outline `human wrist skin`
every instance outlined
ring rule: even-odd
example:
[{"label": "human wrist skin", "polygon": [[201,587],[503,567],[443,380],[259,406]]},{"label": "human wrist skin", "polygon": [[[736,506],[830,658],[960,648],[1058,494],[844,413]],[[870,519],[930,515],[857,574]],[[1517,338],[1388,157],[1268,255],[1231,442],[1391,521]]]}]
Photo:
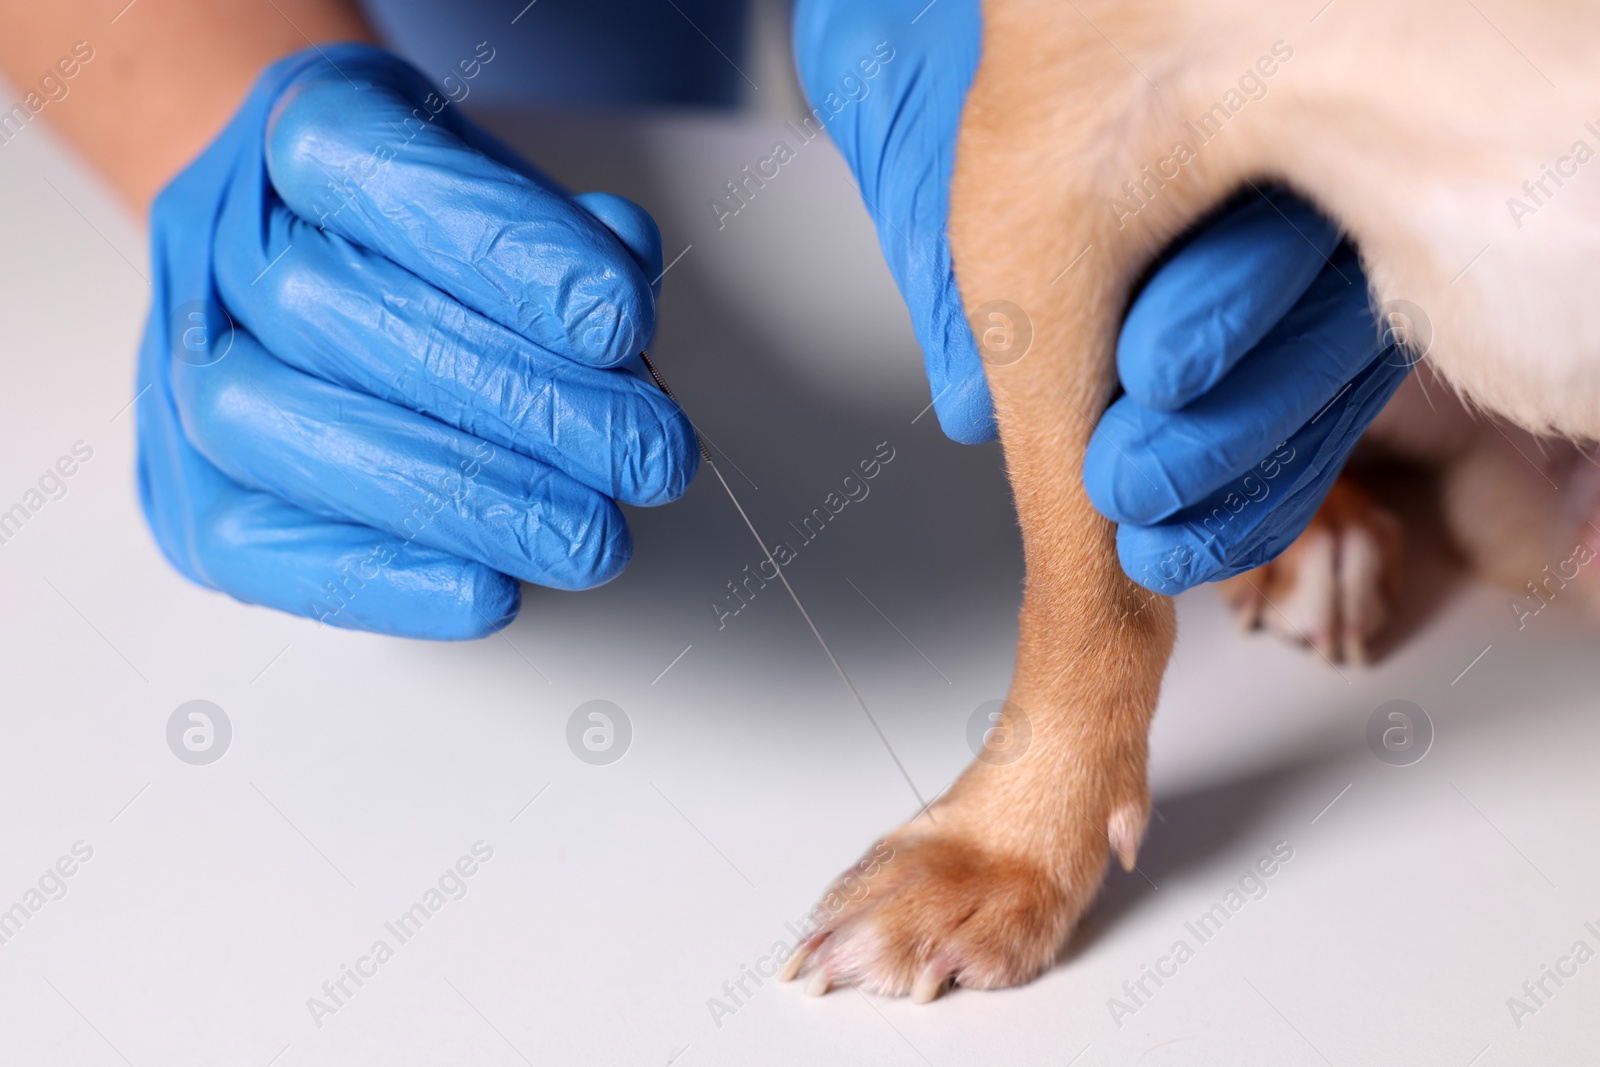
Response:
[{"label": "human wrist skin", "polygon": [[58,0],[45,4],[6,0],[0,8],[8,32],[0,35],[0,70],[12,84],[11,100],[0,101],[0,130],[6,144],[28,135],[26,127],[46,118],[142,217],[160,189],[221,131],[266,65],[310,45],[342,40],[372,43],[375,35],[356,6],[347,0],[260,0],[222,5],[196,0]]}]

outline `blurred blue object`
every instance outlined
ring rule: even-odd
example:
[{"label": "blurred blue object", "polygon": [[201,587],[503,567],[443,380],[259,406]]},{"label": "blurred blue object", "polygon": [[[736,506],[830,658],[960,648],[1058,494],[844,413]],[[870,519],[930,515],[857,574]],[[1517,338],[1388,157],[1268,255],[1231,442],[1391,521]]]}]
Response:
[{"label": "blurred blue object", "polygon": [[454,0],[450,4],[409,0],[364,0],[362,7],[389,44],[438,82],[482,41],[496,49],[499,57],[474,89],[483,103],[566,107],[611,107],[660,105],[727,108],[739,104],[752,89],[734,64],[744,66],[749,0],[505,0]]}]

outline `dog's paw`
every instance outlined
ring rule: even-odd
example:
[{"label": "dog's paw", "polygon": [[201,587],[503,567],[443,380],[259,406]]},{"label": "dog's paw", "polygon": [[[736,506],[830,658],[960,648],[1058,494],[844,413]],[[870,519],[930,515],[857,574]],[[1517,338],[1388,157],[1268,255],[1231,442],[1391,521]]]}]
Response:
[{"label": "dog's paw", "polygon": [[1242,626],[1250,630],[1264,626],[1290,640],[1309,645],[1331,661],[1366,663],[1372,643],[1387,623],[1397,591],[1401,554],[1401,527],[1398,519],[1348,476],[1341,476],[1306,530],[1282,555],[1268,564],[1219,584]]},{"label": "dog's paw", "polygon": [[[972,834],[922,821],[892,835],[833,885],[816,914],[823,917],[820,926],[798,945],[781,976],[785,981],[806,975],[806,992],[819,996],[835,985],[851,985],[884,995],[909,995],[917,1002],[931,1001],[951,984],[987,990],[1026,983],[1047,968],[1101,882],[1108,838],[1083,841],[1080,846],[1098,854],[1070,867],[1095,873],[1068,885],[1038,862],[977,845]],[[872,860],[871,876],[861,874]]]},{"label": "dog's paw", "polygon": [[[952,834],[933,832],[889,839],[892,856],[881,863],[874,878],[863,882],[866,890],[847,902],[800,945],[782,975],[786,980],[807,973],[807,991],[819,995],[835,984],[848,984],[885,995],[910,995],[920,1003],[934,999],[951,981],[974,988],[996,988],[1024,983],[1047,967],[1075,917],[1066,913],[1066,896],[1046,873],[1026,860],[995,855]],[[841,895],[848,874],[830,890],[829,896]]]}]

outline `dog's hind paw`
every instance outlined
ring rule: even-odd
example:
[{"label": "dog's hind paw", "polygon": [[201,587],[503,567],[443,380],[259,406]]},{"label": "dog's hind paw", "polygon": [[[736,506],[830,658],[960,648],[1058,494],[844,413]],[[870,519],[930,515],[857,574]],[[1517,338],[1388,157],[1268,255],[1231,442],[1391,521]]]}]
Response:
[{"label": "dog's hind paw", "polygon": [[1247,629],[1264,627],[1290,640],[1311,646],[1332,662],[1366,663],[1372,643],[1387,623],[1397,591],[1401,554],[1401,529],[1399,521],[1349,475],[1340,476],[1309,526],[1289,548],[1272,562],[1219,584],[1221,592],[1232,604],[1240,624]]}]

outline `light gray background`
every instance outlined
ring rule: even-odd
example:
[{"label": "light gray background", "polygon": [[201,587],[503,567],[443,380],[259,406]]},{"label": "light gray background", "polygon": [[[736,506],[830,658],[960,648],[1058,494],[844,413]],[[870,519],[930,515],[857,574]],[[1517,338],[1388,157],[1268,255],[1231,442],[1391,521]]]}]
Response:
[{"label": "light gray background", "polygon": [[[632,514],[639,550],[623,578],[587,595],[528,590],[522,617],[501,636],[466,645],[431,645],[324,629],[189,586],[162,562],[139,517],[134,484],[133,356],[148,294],[143,232],[39,122],[0,152],[0,310],[8,386],[0,396],[0,506],[8,506],[80,438],[95,456],[1,552],[0,908],[10,904],[80,838],[95,855],[0,953],[0,1063],[29,1065],[678,1064],[1551,1064],[1591,1062],[1600,1034],[1600,962],[1590,962],[1519,1030],[1505,1001],[1600,921],[1595,630],[1560,602],[1518,631],[1502,592],[1446,586],[1408,644],[1375,669],[1340,668],[1264,637],[1238,635],[1208,591],[1180,600],[1182,633],[1151,741],[1157,817],[1136,875],[1114,874],[1062,965],[1015,992],[955,994],[928,1008],[840,991],[815,1001],[770,981],[719,1028],[706,1005],[806,912],[830,877],[915,808],[910,788],[776,585],[719,632],[708,604],[757,552],[715,480],[703,476],[679,506]],[[493,118],[497,128],[576,187],[602,186],[640,199],[660,220],[670,260],[656,357],[690,412],[730,460],[725,469],[760,527],[779,537],[884,440],[897,457],[789,571],[924,796],[941,790],[970,759],[963,735],[972,709],[1006,692],[1022,567],[999,450],[949,444],[928,416],[919,354],[846,169],[829,144],[814,143],[720,232],[705,201],[782,134],[783,98],[746,117]],[[495,852],[452,902],[319,1030],[305,1005],[479,838]],[[1116,1026],[1106,1005],[1279,840],[1295,858],[1133,1017]],[[1418,702],[1436,723],[1433,752],[1410,768],[1385,766],[1364,745],[1367,715],[1396,697]],[[566,717],[590,699],[613,700],[632,718],[633,749],[613,766],[587,766],[565,747]],[[232,749],[210,767],[180,763],[164,741],[172,709],[194,698],[217,702],[232,719]]]}]

